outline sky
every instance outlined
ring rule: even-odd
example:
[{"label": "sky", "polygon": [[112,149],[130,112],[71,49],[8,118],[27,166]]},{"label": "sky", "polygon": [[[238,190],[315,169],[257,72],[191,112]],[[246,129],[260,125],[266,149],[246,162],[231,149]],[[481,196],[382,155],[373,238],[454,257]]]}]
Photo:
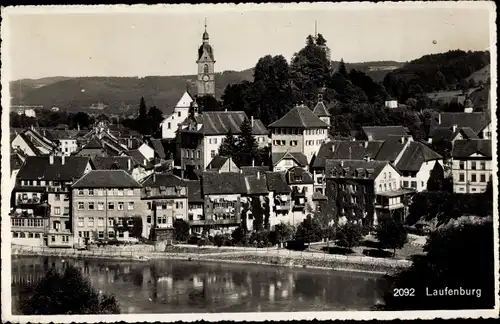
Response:
[{"label": "sky", "polygon": [[490,6],[471,3],[460,6],[453,2],[440,5],[427,3],[412,5],[408,3],[392,4],[391,7],[380,4],[347,5],[343,4],[317,4],[270,6],[203,5],[167,7],[133,7],[127,6],[111,9],[90,7],[69,9],[57,8],[39,9],[16,7],[4,12],[4,32],[8,39],[5,45],[7,58],[10,80],[56,76],[122,76],[183,75],[196,74],[197,49],[200,45],[206,17],[210,41],[215,53],[215,71],[242,70],[254,67],[259,58],[269,54],[282,55],[288,60],[304,45],[306,36],[314,33],[316,20],[318,32],[323,34],[331,51],[332,61],[343,58],[345,62],[360,62],[386,60],[407,61],[432,53],[444,52],[452,49],[473,50],[489,50],[490,38]]}]

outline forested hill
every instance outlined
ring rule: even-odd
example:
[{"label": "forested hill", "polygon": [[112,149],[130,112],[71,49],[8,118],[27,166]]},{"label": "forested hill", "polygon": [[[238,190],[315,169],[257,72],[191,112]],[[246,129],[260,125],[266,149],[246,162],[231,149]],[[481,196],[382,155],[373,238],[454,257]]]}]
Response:
[{"label": "forested hill", "polygon": [[467,52],[459,50],[453,50],[445,53],[426,55],[418,59],[411,61],[400,68],[390,72],[385,77],[383,83],[389,94],[403,102],[411,97],[415,98],[424,93],[434,92],[439,91],[460,89],[477,85],[475,78],[467,78],[476,72],[481,70],[488,66],[490,61],[490,53],[487,51]]},{"label": "forested hill", "polygon": [[[362,72],[377,82],[383,82],[385,76],[390,72],[396,69],[403,67],[405,63],[401,62],[391,61],[375,61],[371,62],[351,63],[345,63],[346,68],[349,70],[354,69]],[[332,61],[332,69],[337,70],[340,64],[340,61]]]},{"label": "forested hill", "polygon": [[[195,81],[197,76],[191,75],[184,76],[151,76],[142,78],[134,77],[60,77],[37,79],[27,79],[10,82],[10,88],[13,105],[43,105],[46,109],[55,106],[68,111],[85,111],[89,113],[93,112],[92,106],[97,106],[100,102],[107,107],[102,111],[95,110],[95,112],[118,113],[136,113],[139,98],[145,97],[149,106],[156,106],[167,113],[175,105],[186,88],[188,80]],[[253,68],[242,71],[225,71],[216,75],[216,93],[219,98],[228,84],[235,84],[246,80],[253,81]]]}]

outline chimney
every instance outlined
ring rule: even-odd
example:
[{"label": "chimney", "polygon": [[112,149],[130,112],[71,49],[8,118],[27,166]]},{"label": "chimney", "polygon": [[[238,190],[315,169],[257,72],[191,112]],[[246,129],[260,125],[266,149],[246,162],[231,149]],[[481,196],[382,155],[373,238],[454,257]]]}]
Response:
[{"label": "chimney", "polygon": [[241,174],[243,173],[241,168],[239,171],[240,175]]},{"label": "chimney", "polygon": [[78,122],[77,126],[77,130],[80,131],[80,126]]},{"label": "chimney", "polygon": [[253,157],[252,162],[252,167],[255,167],[255,161]]},{"label": "chimney", "polygon": [[344,161],[342,159],[340,162],[341,167],[345,166],[344,165]]},{"label": "chimney", "polygon": [[254,123],[254,118],[255,117],[251,116],[251,125],[253,129]]},{"label": "chimney", "polygon": [[368,146],[368,141],[365,141],[364,144],[364,148],[367,148]]},{"label": "chimney", "polygon": [[143,161],[145,167],[147,164],[147,159],[145,159]]},{"label": "chimney", "polygon": [[225,110],[226,113],[228,111],[226,107]]},{"label": "chimney", "polygon": [[439,113],[438,116],[438,124],[441,124],[441,113]]},{"label": "chimney", "polygon": [[49,164],[52,164],[50,165],[54,164],[54,157],[55,156],[51,155],[49,157]]},{"label": "chimney", "polygon": [[153,172],[153,183],[156,183],[156,172]]},{"label": "chimney", "polygon": [[61,157],[61,165],[64,165],[65,163],[65,157],[64,153]]},{"label": "chimney", "polygon": [[453,133],[455,133],[457,129],[457,125],[453,125],[452,127]]},{"label": "chimney", "polygon": [[257,175],[257,179],[260,179],[260,173],[258,170]]},{"label": "chimney", "polygon": [[130,158],[127,160],[128,164],[127,162],[128,166],[128,169],[130,172],[131,168],[131,159]]},{"label": "chimney", "polygon": [[334,152],[335,152],[335,145],[333,144],[331,148],[331,151]]}]

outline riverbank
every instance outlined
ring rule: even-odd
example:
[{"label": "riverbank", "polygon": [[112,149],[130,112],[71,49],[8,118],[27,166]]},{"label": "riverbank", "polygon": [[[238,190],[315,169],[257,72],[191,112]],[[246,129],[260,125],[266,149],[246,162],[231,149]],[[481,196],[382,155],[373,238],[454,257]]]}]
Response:
[{"label": "riverbank", "polygon": [[232,250],[224,252],[217,249],[207,249],[202,253],[187,253],[140,251],[127,251],[99,249],[90,251],[82,251],[71,249],[60,249],[17,246],[12,246],[12,257],[25,256],[50,256],[91,259],[100,259],[126,261],[138,261],[145,262],[157,259],[166,259],[192,261],[220,262],[229,263],[254,264],[283,267],[300,268],[311,268],[329,270],[363,272],[379,274],[392,274],[410,266],[411,262],[404,260],[387,259],[366,257],[355,257],[318,253],[308,253],[279,249],[258,249],[239,251]]}]

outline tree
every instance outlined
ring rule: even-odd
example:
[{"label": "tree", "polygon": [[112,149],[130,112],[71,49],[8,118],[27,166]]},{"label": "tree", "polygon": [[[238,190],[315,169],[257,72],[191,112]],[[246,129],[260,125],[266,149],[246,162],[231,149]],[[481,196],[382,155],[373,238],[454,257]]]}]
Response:
[{"label": "tree", "polygon": [[69,125],[73,128],[77,128],[79,127],[83,128],[87,128],[92,125],[92,121],[90,117],[87,113],[81,111],[79,112],[78,112],[73,116],[72,121]]},{"label": "tree", "polygon": [[250,165],[252,160],[257,154],[257,150],[258,146],[255,138],[252,133],[252,127],[251,122],[246,118],[240,126],[241,133],[238,137],[238,145],[239,155],[238,159],[239,161],[239,165]]},{"label": "tree", "polygon": [[211,95],[203,95],[205,96],[197,97],[196,100],[199,107],[199,112],[206,111],[220,111],[221,107],[220,103],[216,100],[216,98]]},{"label": "tree", "polygon": [[314,37],[312,35],[308,35],[306,39],[306,45],[309,46],[313,46],[314,44]]},{"label": "tree", "polygon": [[444,172],[443,167],[437,161],[431,171],[427,184],[427,190],[430,191],[438,191],[443,190]]},{"label": "tree", "polygon": [[304,221],[299,225],[295,234],[295,240],[302,241],[308,243],[320,241],[322,237],[323,232],[319,223],[315,220],[309,215],[304,220]]},{"label": "tree", "polygon": [[339,229],[336,233],[336,240],[337,240],[336,244],[343,247],[350,249],[359,245],[361,241],[362,237],[362,230],[360,225],[348,222]]},{"label": "tree", "polygon": [[275,225],[273,233],[274,232],[275,233],[276,243],[280,244],[280,245],[284,242],[291,239],[293,234],[294,229],[291,225],[283,223],[282,223]]},{"label": "tree", "polygon": [[257,197],[252,197],[251,202],[251,211],[253,218],[253,229],[256,231],[260,231],[263,229],[264,221],[264,213],[265,211],[260,198],[259,196]]},{"label": "tree", "polygon": [[246,232],[244,228],[240,226],[239,226],[232,232],[231,236],[234,242],[237,243],[243,243],[244,240],[246,236]]},{"label": "tree", "polygon": [[321,33],[318,33],[318,34],[316,38],[316,45],[321,46],[325,46],[326,44],[326,40]]},{"label": "tree", "polygon": [[25,315],[54,315],[58,314],[63,315],[92,314],[120,314],[120,308],[118,303],[113,295],[101,294],[94,289],[88,279],[84,278],[80,270],[72,266],[68,266],[62,273],[58,272],[54,269],[50,269],[38,283],[35,288],[31,296],[21,301],[21,312]]},{"label": "tree", "polygon": [[147,109],[144,97],[141,97],[140,101],[139,110],[139,121],[142,122],[146,120],[147,113]]},{"label": "tree", "polygon": [[149,109],[146,120],[147,126],[145,126],[145,134],[149,135],[153,135],[160,130],[160,126],[163,120],[163,112],[155,106],[154,106]]},{"label": "tree", "polygon": [[[495,300],[494,267],[494,238],[492,221],[476,224],[463,224],[439,229],[431,234],[424,249],[426,255],[416,258],[411,267],[387,278],[390,284],[387,288],[385,293],[383,310],[440,310],[463,309],[486,309],[493,308]],[[458,292],[468,291],[468,295],[457,296],[457,294],[442,296],[428,296],[433,294],[435,289],[458,290]],[[396,297],[393,290],[398,288],[409,288],[413,293],[413,297]]]},{"label": "tree", "polygon": [[348,78],[348,74],[346,66],[343,59],[341,59],[338,69],[338,73],[342,76],[347,79]]},{"label": "tree", "polygon": [[132,237],[139,238],[137,239],[142,238],[142,234],[143,226],[142,218],[137,216],[133,218],[133,223],[132,227],[130,231],[130,236]]},{"label": "tree", "polygon": [[396,254],[396,249],[401,249],[408,240],[408,235],[406,230],[402,223],[394,221],[393,219],[388,217],[382,220],[379,224],[376,229],[376,237],[379,241],[380,246],[381,248],[392,249],[394,250],[394,257]]},{"label": "tree", "polygon": [[176,219],[173,224],[174,230],[174,239],[177,241],[185,241],[188,239],[189,235],[189,230],[190,228],[189,223],[181,219]]},{"label": "tree", "polygon": [[230,128],[229,130],[222,142],[219,148],[218,154],[221,156],[226,157],[235,157],[237,154],[238,144],[237,146],[237,141]]}]

